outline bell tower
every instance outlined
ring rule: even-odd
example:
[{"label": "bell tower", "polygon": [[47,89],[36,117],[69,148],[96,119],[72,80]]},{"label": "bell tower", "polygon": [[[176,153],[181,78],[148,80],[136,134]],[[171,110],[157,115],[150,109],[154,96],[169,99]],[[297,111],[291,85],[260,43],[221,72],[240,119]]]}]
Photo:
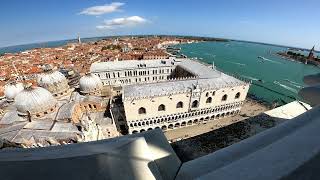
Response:
[{"label": "bell tower", "polygon": [[78,37],[78,44],[81,44],[81,39],[79,34]]}]

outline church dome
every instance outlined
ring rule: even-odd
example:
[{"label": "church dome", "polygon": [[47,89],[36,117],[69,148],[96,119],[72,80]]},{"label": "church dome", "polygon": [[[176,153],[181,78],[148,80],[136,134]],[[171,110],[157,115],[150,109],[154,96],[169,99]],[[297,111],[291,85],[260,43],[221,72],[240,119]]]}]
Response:
[{"label": "church dome", "polygon": [[68,82],[66,78],[61,72],[57,71],[48,70],[43,73],[38,75],[37,82],[39,86],[44,88],[51,92],[54,96],[58,96],[62,95],[68,91],[69,87]]},{"label": "church dome", "polygon": [[52,111],[55,107],[57,103],[56,99],[55,99],[49,91],[43,88],[39,87],[27,87],[17,95],[15,99],[15,105],[17,109],[17,113],[20,115],[28,115],[28,111],[31,115],[45,114]]},{"label": "church dome", "polygon": [[16,96],[16,95],[22,91],[23,91],[24,88],[22,83],[18,83],[12,82],[14,83],[10,83],[6,85],[5,85],[4,89],[5,87],[4,93],[7,100],[7,101],[12,102]]},{"label": "church dome", "polygon": [[86,75],[80,78],[79,84],[80,88],[80,92],[86,94],[97,94],[101,93],[102,86],[103,86],[101,81],[99,77],[93,74],[86,74]]}]

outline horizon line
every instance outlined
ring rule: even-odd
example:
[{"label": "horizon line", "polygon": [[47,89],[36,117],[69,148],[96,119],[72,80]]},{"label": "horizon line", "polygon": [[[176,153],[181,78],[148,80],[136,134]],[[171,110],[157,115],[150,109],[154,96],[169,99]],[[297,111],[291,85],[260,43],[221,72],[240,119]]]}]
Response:
[{"label": "horizon line", "polygon": [[[105,38],[120,37],[126,37],[130,36],[134,37],[139,36],[160,36],[179,37],[177,36],[184,37],[191,37],[208,38],[212,38],[223,39],[231,41],[245,42],[250,43],[260,44],[276,46],[281,47],[292,48],[306,50],[311,50],[309,48],[305,48],[301,47],[293,46],[278,44],[269,43],[256,41],[246,40],[238,39],[224,38],[211,36],[207,36],[187,35],[178,35],[160,34],[137,34],[133,35],[115,35],[101,36],[81,37],[81,39],[86,39],[101,38],[101,39]],[[52,42],[69,41],[77,40],[77,38],[71,38],[73,39],[68,39],[52,40],[48,41],[34,42],[22,44],[13,45],[0,47],[0,51],[1,50],[8,48],[11,48],[19,46],[24,46],[36,44],[43,44]],[[37,48],[43,48],[41,47],[36,47],[34,48],[27,49],[25,50],[29,50]],[[315,52],[320,53],[320,48],[319,50],[315,50]],[[59,46],[52,46],[51,48],[57,47],[61,47]],[[1,53],[10,53],[12,52],[0,52]],[[17,53],[18,52],[14,52],[12,53]]]}]

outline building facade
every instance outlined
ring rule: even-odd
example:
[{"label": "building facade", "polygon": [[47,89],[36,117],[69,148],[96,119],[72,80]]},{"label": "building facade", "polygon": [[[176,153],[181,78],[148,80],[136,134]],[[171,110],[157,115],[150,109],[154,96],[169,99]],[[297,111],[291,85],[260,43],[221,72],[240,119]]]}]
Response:
[{"label": "building facade", "polygon": [[91,73],[97,75],[101,80],[104,86],[121,86],[133,84],[140,84],[156,82],[170,80],[170,76],[175,68],[175,63],[176,63],[174,59],[161,59],[159,60],[141,60],[119,61],[114,61],[93,63],[90,69]]},{"label": "building facade", "polygon": [[[246,97],[249,88],[249,84],[241,83],[232,86],[220,87],[214,87],[206,88],[198,84],[198,85],[190,83],[176,81],[165,84],[163,83],[154,84],[139,88],[142,96],[130,93],[131,87],[125,88],[124,95],[124,106],[126,118],[129,128],[129,133],[135,133],[153,129],[160,128],[163,130],[169,130],[192,125],[226,117],[239,113],[242,105]],[[179,86],[183,86],[184,90],[179,90],[175,91],[175,88],[170,88],[170,90],[165,93],[152,94],[145,93],[149,90],[160,88],[167,85],[174,87]],[[192,80],[192,81],[196,83],[196,80]],[[184,84],[189,84],[189,86]]]},{"label": "building facade", "polygon": [[[241,106],[246,98],[250,83],[242,81],[219,71],[212,66],[190,59],[182,59],[170,58],[166,60],[128,61],[101,63],[94,64],[90,69],[111,87],[120,86],[121,90],[123,106],[129,133],[135,133],[158,128],[165,130],[169,130],[192,125],[233,115],[240,112]],[[144,81],[139,81],[139,79],[144,79]]]}]

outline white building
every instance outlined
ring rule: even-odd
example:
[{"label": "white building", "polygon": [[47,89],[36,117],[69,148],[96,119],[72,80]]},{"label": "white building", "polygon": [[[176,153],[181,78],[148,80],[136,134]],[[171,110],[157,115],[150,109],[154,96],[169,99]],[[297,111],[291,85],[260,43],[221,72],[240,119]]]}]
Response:
[{"label": "white building", "polygon": [[225,117],[239,113],[241,107],[246,97],[249,87],[249,83],[237,79],[231,76],[224,74],[213,67],[190,59],[179,59],[171,58],[164,60],[152,60],[138,61],[140,60],[111,62],[95,63],[91,66],[91,72],[100,77],[106,87],[110,88],[111,91],[116,88],[118,94],[121,93],[122,97],[126,120],[130,133],[142,132],[148,130],[159,128],[166,130],[174,129]]},{"label": "white building", "polygon": [[160,60],[140,60],[120,61],[98,62],[91,65],[90,71],[99,77],[102,81],[103,85],[120,86],[124,85],[145,83],[156,82],[163,80],[168,80],[170,76],[175,68],[177,63],[181,62],[174,59],[162,59],[164,60],[158,59]]}]

